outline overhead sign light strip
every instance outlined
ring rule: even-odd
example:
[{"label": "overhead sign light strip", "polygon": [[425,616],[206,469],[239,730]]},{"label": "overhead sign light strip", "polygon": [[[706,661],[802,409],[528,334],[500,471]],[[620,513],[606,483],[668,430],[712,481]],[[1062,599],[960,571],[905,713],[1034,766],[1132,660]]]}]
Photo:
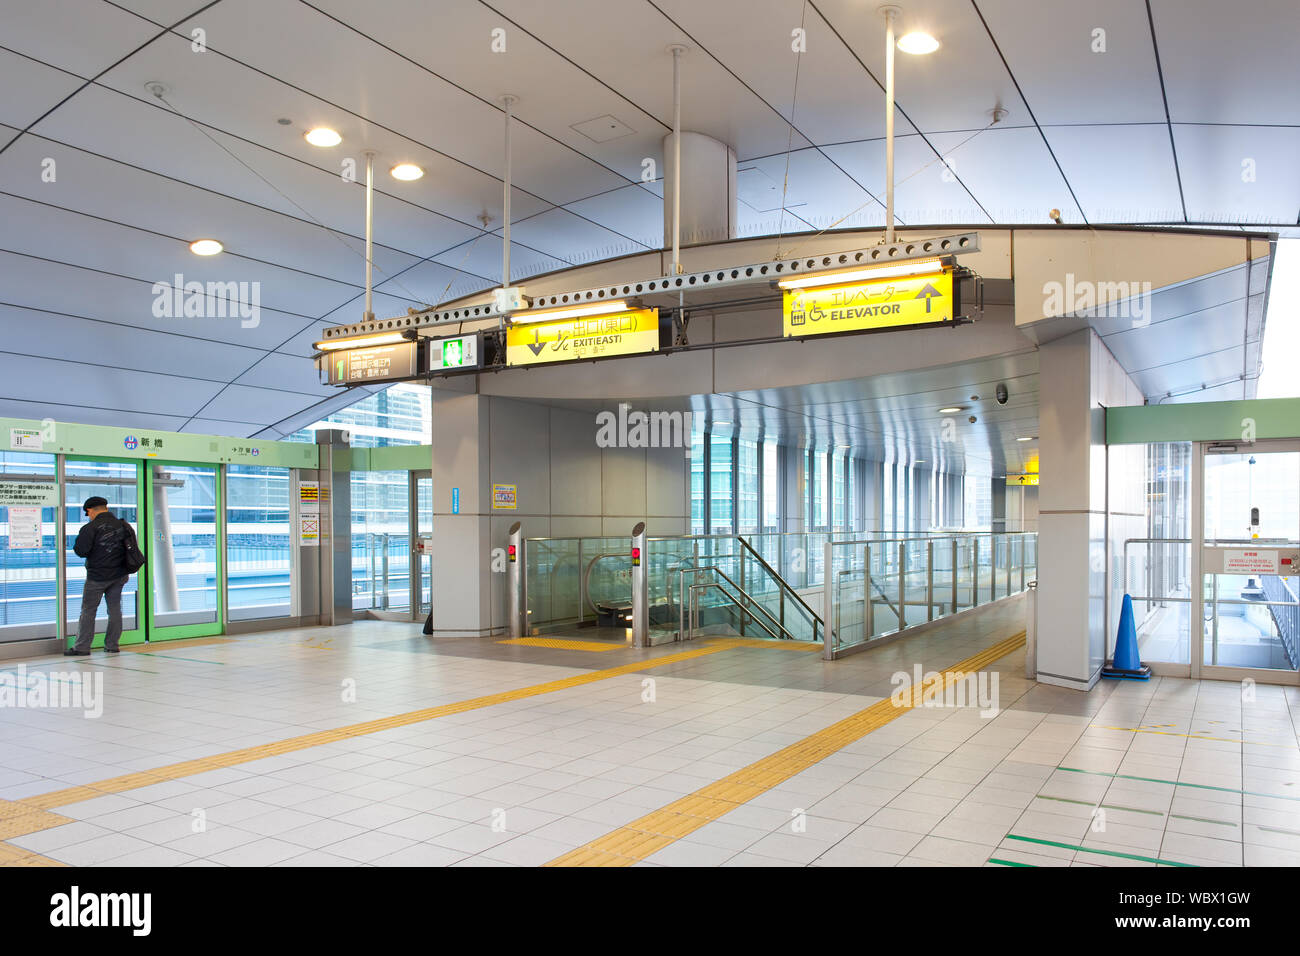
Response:
[{"label": "overhead sign light strip", "polygon": [[506,333],[506,365],[523,366],[655,352],[659,349],[659,309],[640,309],[617,314],[582,317],[510,327]]},{"label": "overhead sign light strip", "polygon": [[906,277],[894,277],[817,287],[785,290],[783,296],[783,335],[788,338],[833,333],[852,332],[953,322],[955,314],[952,269]]}]

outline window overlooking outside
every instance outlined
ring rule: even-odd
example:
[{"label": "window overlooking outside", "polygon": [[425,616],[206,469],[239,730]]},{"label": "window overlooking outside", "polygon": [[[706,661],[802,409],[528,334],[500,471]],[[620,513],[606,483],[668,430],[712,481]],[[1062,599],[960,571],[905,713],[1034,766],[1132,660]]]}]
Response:
[{"label": "window overlooking outside", "polygon": [[740,533],[753,533],[759,531],[759,445],[752,440],[740,439],[737,444],[738,450],[738,459],[736,472],[738,513],[736,531]]},{"label": "window overlooking outside", "polygon": [[832,475],[831,479],[832,497],[832,530],[844,530],[849,526],[848,517],[848,505],[846,472],[847,448],[841,447],[834,450],[831,456]]},{"label": "window overlooking outside", "polygon": [[808,450],[808,471],[810,515],[808,525],[808,530],[826,530],[828,521],[827,508],[827,497],[826,452],[813,447]]},{"label": "window overlooking outside", "polygon": [[705,534],[705,458],[704,431],[698,423],[698,417],[693,417],[694,422],[691,439],[691,534]]},{"label": "window overlooking outside", "polygon": [[710,496],[709,533],[716,534],[730,533],[734,531],[732,471],[732,427],[718,425],[710,433]]},{"label": "window overlooking outside", "polygon": [[966,474],[963,481],[964,527],[968,530],[989,530],[992,525],[992,481],[989,475]]},{"label": "window overlooking outside", "polygon": [[762,530],[766,532],[775,532],[781,530],[779,526],[779,499],[781,484],[779,470],[779,455],[777,441],[769,439],[762,445],[763,489],[763,504]]}]

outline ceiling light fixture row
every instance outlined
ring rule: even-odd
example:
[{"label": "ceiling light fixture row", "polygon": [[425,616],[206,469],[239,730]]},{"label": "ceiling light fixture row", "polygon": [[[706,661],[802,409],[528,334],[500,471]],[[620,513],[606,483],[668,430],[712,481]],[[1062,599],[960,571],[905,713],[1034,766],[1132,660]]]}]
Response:
[{"label": "ceiling light fixture row", "polygon": [[[642,296],[713,288],[762,284],[767,286],[792,274],[804,275],[847,269],[864,269],[872,265],[887,266],[893,263],[980,251],[980,239],[977,231],[933,238],[901,240],[842,252],[669,276],[534,297],[530,304],[533,309],[574,307]],[[436,311],[416,312],[396,318],[329,327],[323,331],[325,340],[368,334],[398,328],[423,328],[478,319],[504,318],[512,314],[490,302]]]},{"label": "ceiling light fixture row", "polygon": [[[319,148],[333,148],[342,142],[342,135],[330,127],[319,126],[311,129],[305,133],[304,137],[309,144]],[[423,168],[416,164],[408,162],[400,162],[390,168],[390,175],[394,178],[401,181],[412,181],[420,179],[424,174]]]}]

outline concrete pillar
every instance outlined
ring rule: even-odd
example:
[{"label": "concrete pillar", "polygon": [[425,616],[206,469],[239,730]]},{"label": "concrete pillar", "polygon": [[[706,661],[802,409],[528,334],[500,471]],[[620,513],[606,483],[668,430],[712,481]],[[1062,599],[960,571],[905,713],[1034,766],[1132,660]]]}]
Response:
[{"label": "concrete pillar", "polygon": [[[1076,689],[1089,689],[1098,678],[1108,647],[1107,545],[1110,510],[1107,489],[1107,450],[1105,446],[1105,407],[1142,403],[1143,395],[1091,329],[1085,329],[1040,345],[1040,455],[1037,653],[1038,680]],[[1131,480],[1142,481],[1141,472]]]},{"label": "concrete pillar", "polygon": [[431,558],[433,632],[435,636],[486,636],[493,633],[491,608],[492,588],[490,529],[491,508],[489,474],[489,397],[434,389],[432,393],[432,425],[433,551]]},{"label": "concrete pillar", "polygon": [[[681,244],[709,242],[735,238],[737,234],[736,154],[729,146],[704,134],[683,130],[681,148],[682,179],[681,226]],[[668,250],[672,248],[674,177],[674,134],[670,133],[663,139],[664,159],[664,245]]]}]

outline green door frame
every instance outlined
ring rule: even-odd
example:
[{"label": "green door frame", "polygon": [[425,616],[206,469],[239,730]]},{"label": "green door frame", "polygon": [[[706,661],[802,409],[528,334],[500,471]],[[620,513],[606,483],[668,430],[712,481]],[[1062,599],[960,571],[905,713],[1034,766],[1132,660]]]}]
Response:
[{"label": "green door frame", "polygon": [[[146,505],[143,478],[144,471],[141,459],[106,456],[61,455],[61,497],[67,499],[68,480],[65,469],[69,463],[85,462],[130,465],[136,469],[136,490],[137,532],[145,528]],[[147,641],[149,580],[147,562],[136,575],[137,585],[136,628],[122,631],[120,645],[142,644]],[[71,648],[76,638],[75,630],[69,630],[67,620],[76,620],[71,601],[65,599],[64,611],[58,624],[60,637],[67,648]],[[65,527],[65,539],[61,541],[56,575],[60,592],[66,595],[67,579],[66,559],[68,550],[67,540],[69,529]],[[98,631],[93,639],[92,648],[103,648],[105,634]],[[66,509],[69,505],[65,499],[59,506]]]},{"label": "green door frame", "polygon": [[[186,625],[158,626],[154,620],[155,604],[151,577],[146,600],[148,636],[149,642],[175,640],[224,634],[226,625],[226,527],[223,488],[224,467],[221,463],[154,459],[150,458],[141,463],[146,466],[189,466],[212,469],[214,474],[214,499],[216,542],[216,621]],[[144,481],[148,514],[152,517],[154,498],[152,482],[146,474]],[[152,569],[152,557],[146,552],[146,565]]]}]

